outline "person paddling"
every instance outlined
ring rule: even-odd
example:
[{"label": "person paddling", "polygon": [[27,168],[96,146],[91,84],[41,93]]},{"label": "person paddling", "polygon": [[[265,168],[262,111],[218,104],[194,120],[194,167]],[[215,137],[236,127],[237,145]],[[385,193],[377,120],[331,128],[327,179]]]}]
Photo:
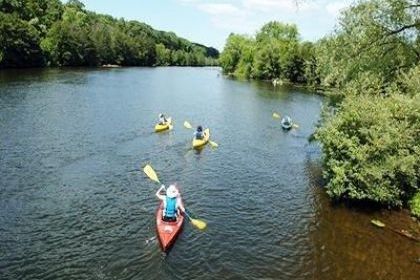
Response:
[{"label": "person paddling", "polygon": [[284,129],[290,129],[292,126],[292,120],[290,116],[286,116],[282,118],[281,123],[281,124]]},{"label": "person paddling", "polygon": [[162,195],[160,192],[165,189],[165,185],[162,185],[156,193],[157,198],[163,201],[163,220],[166,221],[176,221],[177,216],[181,215],[182,212],[185,212],[185,209],[182,204],[181,201],[179,193],[175,185],[171,184],[166,191],[166,195]]},{"label": "person paddling", "polygon": [[198,126],[196,131],[194,133],[195,138],[198,139],[202,139],[204,138],[204,134],[202,126]]},{"label": "person paddling", "polygon": [[167,122],[166,116],[165,115],[161,113],[160,115],[159,113],[159,124],[162,125],[166,124]]}]

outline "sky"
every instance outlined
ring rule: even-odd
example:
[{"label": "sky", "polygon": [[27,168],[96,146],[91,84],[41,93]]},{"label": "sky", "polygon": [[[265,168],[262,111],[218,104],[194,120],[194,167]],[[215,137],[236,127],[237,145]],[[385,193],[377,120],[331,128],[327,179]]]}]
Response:
[{"label": "sky", "polygon": [[333,32],[338,23],[339,12],[349,6],[354,1],[350,0],[236,0],[230,1],[226,0],[79,0],[85,4],[86,9],[99,13],[108,14],[114,17],[140,21],[150,25],[155,29],[174,32],[179,36],[194,42],[214,47],[222,51],[227,37],[231,33],[254,35],[261,26],[270,21],[275,20],[287,23],[296,23],[302,40],[315,41]]}]

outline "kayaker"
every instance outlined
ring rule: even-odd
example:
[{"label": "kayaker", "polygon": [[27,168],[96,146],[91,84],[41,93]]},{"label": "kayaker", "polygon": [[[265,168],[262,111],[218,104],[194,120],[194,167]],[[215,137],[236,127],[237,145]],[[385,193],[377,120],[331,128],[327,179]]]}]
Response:
[{"label": "kayaker", "polygon": [[204,134],[202,126],[198,126],[196,131],[195,131],[194,135],[196,139],[202,139],[204,138]]},{"label": "kayaker", "polygon": [[167,122],[167,120],[164,114],[160,113],[162,114],[159,114],[159,124],[162,125],[166,124]]},{"label": "kayaker", "polygon": [[183,206],[182,205],[178,190],[177,189],[175,185],[171,184],[166,190],[166,195],[163,195],[159,193],[166,188],[163,184],[156,193],[156,195],[159,199],[163,201],[163,220],[166,221],[176,221],[176,217],[182,213],[180,212],[185,212],[185,210]]},{"label": "kayaker", "polygon": [[289,125],[291,124],[291,120],[290,116],[285,116],[282,121],[284,124]]},{"label": "kayaker", "polygon": [[282,129],[286,130],[290,130],[293,126],[293,124],[292,119],[288,116],[284,116],[286,117],[283,117],[281,121],[281,125]]}]

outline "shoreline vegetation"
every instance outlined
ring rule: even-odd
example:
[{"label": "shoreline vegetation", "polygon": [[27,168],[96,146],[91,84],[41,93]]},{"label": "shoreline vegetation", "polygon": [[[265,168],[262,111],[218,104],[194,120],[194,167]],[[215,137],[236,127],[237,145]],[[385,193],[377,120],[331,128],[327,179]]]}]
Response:
[{"label": "shoreline vegetation", "polygon": [[266,24],[253,36],[234,34],[229,35],[224,49],[219,58],[219,62],[225,74],[239,78],[272,81],[273,85],[288,83],[321,89],[330,100],[330,104],[324,110],[321,123],[314,134],[315,139],[321,143],[323,152],[324,172],[327,193],[332,199],[376,204],[390,208],[409,208],[413,216],[420,218],[420,22],[420,3],[415,0],[366,0],[357,2],[341,13],[336,31],[314,43],[300,41],[296,25],[273,21]]},{"label": "shoreline vegetation", "polygon": [[71,0],[64,4],[59,0],[5,0],[0,2],[0,68],[20,68],[76,66],[91,66],[109,68],[120,66],[216,66],[219,53],[217,49],[188,41],[177,36],[172,32],[159,31],[144,23],[119,19],[85,10],[83,3],[76,0]]}]

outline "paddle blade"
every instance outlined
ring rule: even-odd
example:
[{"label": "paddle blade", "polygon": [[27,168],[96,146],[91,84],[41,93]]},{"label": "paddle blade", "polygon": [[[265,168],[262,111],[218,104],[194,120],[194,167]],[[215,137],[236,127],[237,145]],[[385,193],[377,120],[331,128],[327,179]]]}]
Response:
[{"label": "paddle blade", "polygon": [[201,220],[195,219],[190,218],[191,223],[197,228],[201,230],[204,230],[206,228],[207,224],[205,222]]},{"label": "paddle blade", "polygon": [[216,148],[217,146],[218,148],[218,144],[215,142],[209,140],[209,142],[211,146]]},{"label": "paddle blade", "polygon": [[185,128],[191,129],[192,128],[191,124],[187,121],[184,122],[184,127],[187,127]]},{"label": "paddle blade", "polygon": [[280,118],[280,114],[276,113],[273,113],[272,117],[274,118],[278,118],[279,119]]},{"label": "paddle blade", "polygon": [[293,126],[295,128],[299,128],[299,125],[294,123]]},{"label": "paddle blade", "polygon": [[150,165],[146,165],[143,169],[144,173],[152,180],[158,183],[160,183],[160,182],[156,173]]},{"label": "paddle blade", "polygon": [[371,223],[378,227],[382,227],[381,228],[385,227],[385,224],[378,220],[371,220]]}]

